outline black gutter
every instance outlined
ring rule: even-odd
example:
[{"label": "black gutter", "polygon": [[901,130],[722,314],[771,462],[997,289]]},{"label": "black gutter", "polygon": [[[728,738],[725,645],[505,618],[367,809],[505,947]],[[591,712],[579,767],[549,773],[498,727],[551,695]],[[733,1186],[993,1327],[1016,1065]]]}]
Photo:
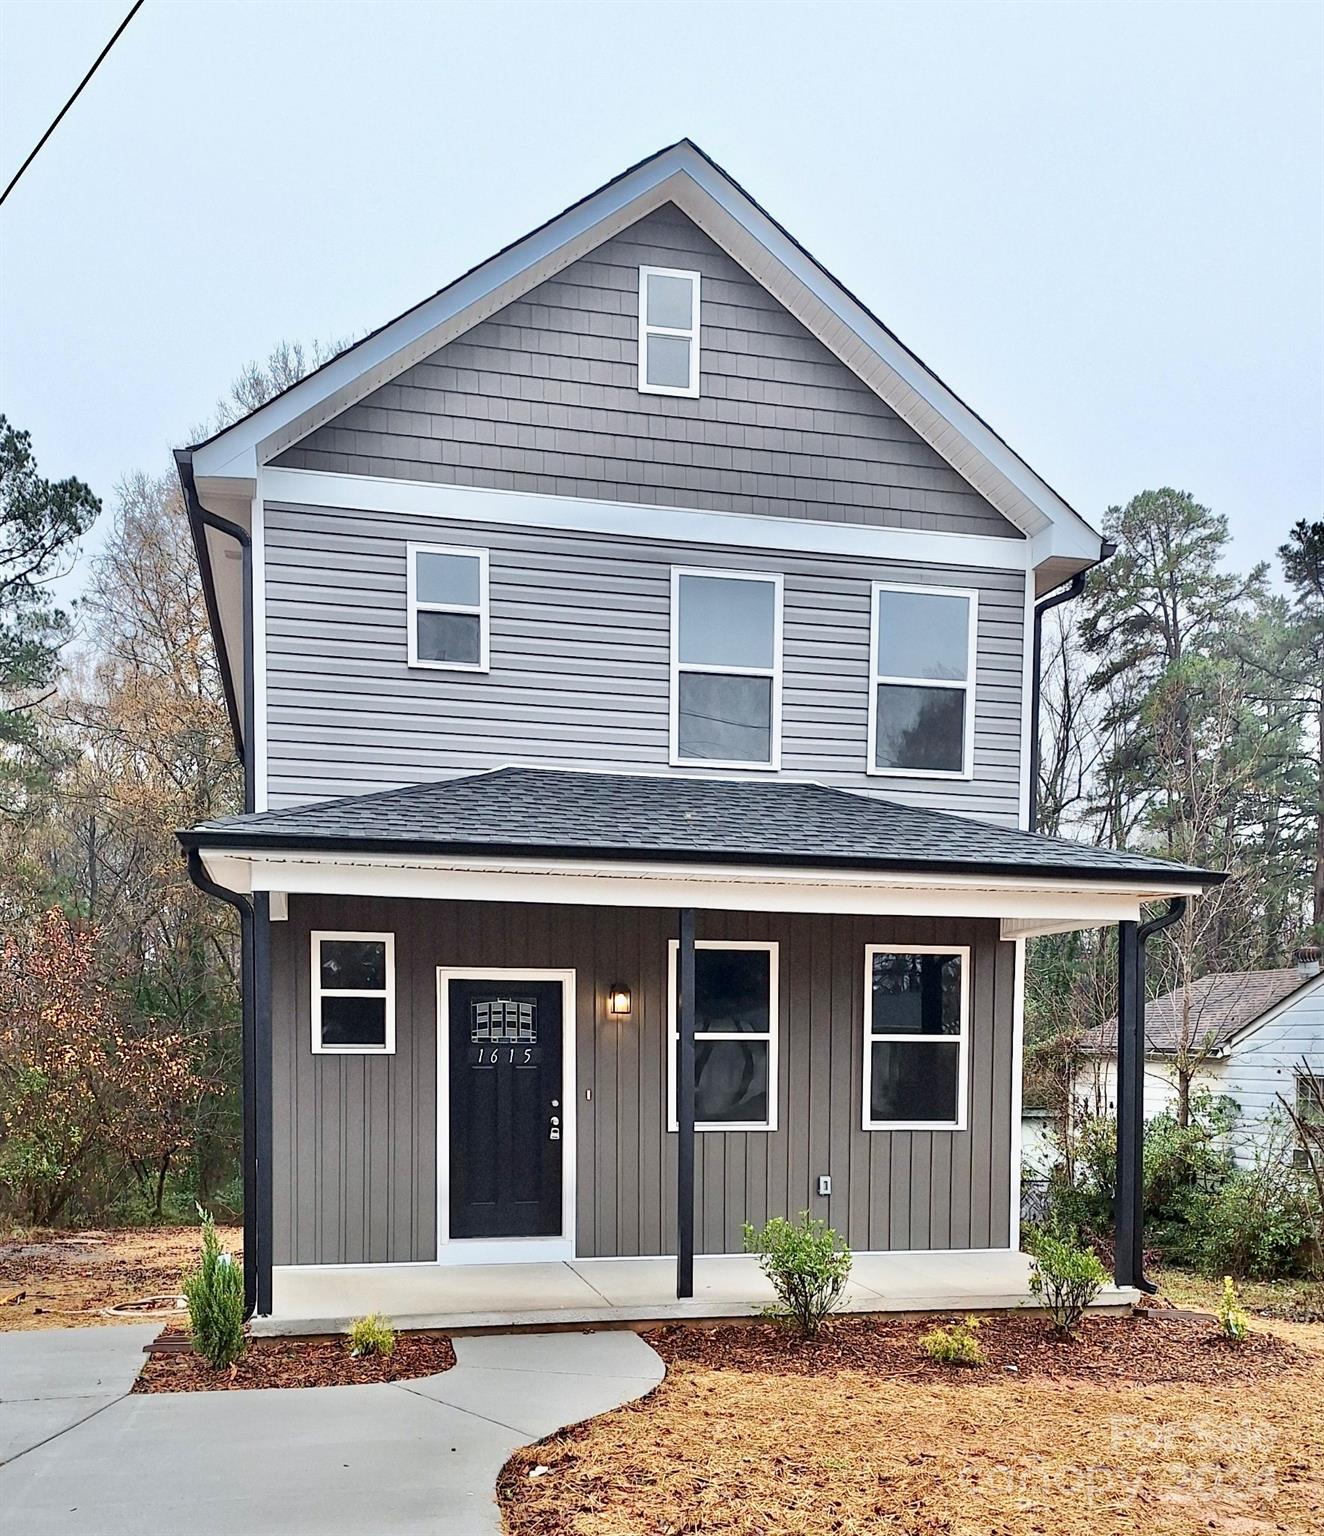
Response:
[{"label": "black gutter", "polygon": [[1100,558],[1074,576],[1067,587],[1036,603],[1034,610],[1032,641],[1032,662],[1028,830],[1034,833],[1038,825],[1038,787],[1041,758],[1040,732],[1042,664],[1042,634],[1043,616],[1050,610],[1078,598],[1083,594],[1087,577],[1092,570],[1115,555],[1117,546],[1109,540],[1101,544]]},{"label": "black gutter", "polygon": [[[202,892],[231,906],[240,914],[241,962],[242,1153],[245,1315],[270,1313],[273,1246],[272,1177],[273,1128],[272,1124],[269,897],[264,891],[249,899],[216,883],[205,873],[198,846],[180,838],[187,855],[190,879]],[[175,457],[199,566],[237,752],[244,769],[244,811],[252,815],[256,808],[256,768],[253,750],[255,715],[253,558],[250,534],[244,527],[203,507],[197,494],[190,450],[177,450]],[[240,718],[216,601],[214,581],[205,534],[207,527],[238,543],[242,557],[242,652],[244,687]]]},{"label": "black gutter", "polygon": [[243,1256],[245,1318],[253,1316],[257,1299],[258,1249],[257,1232],[256,1127],[252,1101],[254,1041],[252,966],[254,916],[252,903],[245,897],[213,881],[206,873],[198,849],[187,851],[187,864],[190,881],[206,895],[229,905],[238,913],[241,927],[242,1093]]},{"label": "black gutter", "polygon": [[[202,584],[204,603],[215,645],[227,711],[238,758],[245,766],[246,810],[250,810],[246,750],[246,728],[252,719],[251,698],[252,613],[251,608],[251,539],[242,527],[207,510],[201,504],[196,491],[191,449],[177,449],[174,455],[184,497],[185,508]],[[206,526],[238,541],[243,552],[245,608],[244,628],[245,696],[242,712],[236,694],[216,595],[214,573],[205,533]]]},{"label": "black gutter", "polygon": [[1149,880],[1201,887],[1224,882],[1228,874],[1157,862],[1154,867],[1082,867],[982,860],[879,858],[845,855],[795,853],[773,850],[711,850],[589,846],[565,843],[556,845],[486,842],[440,842],[423,839],[366,837],[342,834],[264,836],[190,828],[176,834],[183,847],[241,853],[312,852],[502,858],[540,858],[691,863],[788,868],[834,869],[917,874],[949,874],[1118,882],[1132,886]]},{"label": "black gutter", "polygon": [[1144,1125],[1144,1071],[1146,1036],[1146,946],[1148,939],[1182,919],[1188,905],[1185,897],[1172,897],[1162,915],[1141,924],[1119,923],[1119,983],[1117,1049],[1117,1146],[1114,1277],[1118,1286],[1132,1286],[1152,1295],[1158,1287],[1144,1276],[1144,1210],[1143,1187]]}]

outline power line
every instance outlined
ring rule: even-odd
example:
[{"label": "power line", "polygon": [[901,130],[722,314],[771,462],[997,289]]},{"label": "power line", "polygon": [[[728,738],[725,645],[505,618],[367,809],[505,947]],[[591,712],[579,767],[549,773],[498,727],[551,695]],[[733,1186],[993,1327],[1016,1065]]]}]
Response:
[{"label": "power line", "polygon": [[0,205],[2,205],[27,169],[60,123],[143,4],[143,0],[135,0],[134,4],[70,97],[15,174],[0,196]]}]

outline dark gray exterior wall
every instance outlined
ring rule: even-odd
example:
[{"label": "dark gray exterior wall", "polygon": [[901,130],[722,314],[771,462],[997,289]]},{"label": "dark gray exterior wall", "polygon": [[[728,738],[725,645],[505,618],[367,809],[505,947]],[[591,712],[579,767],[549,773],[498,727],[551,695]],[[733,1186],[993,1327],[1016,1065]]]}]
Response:
[{"label": "dark gray exterior wall", "polygon": [[[675,1252],[675,1137],[666,1131],[665,990],[667,941],[676,934],[676,914],[664,911],[292,896],[288,921],[272,926],[275,1024],[275,1260],[278,1264],[430,1261],[436,1257],[436,969],[440,966],[574,968],[577,1005],[577,1250],[581,1257]],[[1014,945],[999,941],[992,922],[732,913],[698,915],[699,938],[776,939],[781,945],[779,1129],[771,1133],[699,1133],[696,1157],[696,1243],[703,1252],[740,1251],[742,1222],[809,1210],[830,1220],[857,1251],[1005,1247],[1009,1241]],[[861,1129],[864,944],[876,942],[962,943],[973,945],[968,1130],[961,1132],[865,1132]],[[395,932],[397,975],[397,1050],[392,1057],[314,1056],[310,1047],[309,934],[315,928]],[[624,978],[634,990],[635,1011],[627,1021],[609,1019],[602,1006],[606,987]],[[823,1200],[813,1192],[819,1173],[832,1175],[833,1195]]]},{"label": "dark gray exterior wall", "polygon": [[[672,565],[778,572],[784,577],[783,772],[1016,825],[1019,814],[1025,579],[1022,573],[883,561],[442,520],[430,517],[273,505],[265,510],[268,790],[272,807],[516,763],[667,772],[669,750],[670,584]],[[867,776],[870,592],[874,579],[976,589],[979,593],[974,771],[972,781]],[[484,675],[408,668],[407,662],[406,545],[410,539],[490,550],[491,670]]]},{"label": "dark gray exterior wall", "polygon": [[[738,264],[675,207],[666,204],[278,455],[275,465],[606,500],[1013,537],[1021,534]],[[693,401],[637,392],[638,268],[643,264],[698,270],[702,274],[701,398]]]}]

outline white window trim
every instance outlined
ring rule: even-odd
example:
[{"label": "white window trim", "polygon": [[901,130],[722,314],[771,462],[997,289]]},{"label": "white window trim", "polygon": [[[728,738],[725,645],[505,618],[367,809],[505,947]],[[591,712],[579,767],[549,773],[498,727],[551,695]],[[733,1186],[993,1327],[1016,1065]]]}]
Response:
[{"label": "white window trim", "polygon": [[[866,756],[866,771],[870,776],[899,778],[970,780],[973,776],[979,593],[976,589],[876,581],[871,584],[871,597],[868,718]],[[884,673],[879,670],[878,642],[879,638],[878,595],[883,591],[963,598],[969,602],[967,675],[965,680],[931,679]],[[963,763],[960,770],[881,768],[876,764],[876,734],[879,684],[956,689],[964,690]]]},{"label": "white window trim", "polygon": [[[695,1132],[775,1132],[778,1127],[779,1088],[779,942],[773,941],[696,940],[695,949],[765,951],[769,954],[769,1030],[767,1034],[744,1031],[696,1031],[696,1039],[768,1041],[768,1066],[769,1117],[766,1122],[695,1122]],[[668,1130],[678,1132],[676,1091],[679,1032],[677,1013],[677,975],[679,942],[673,938],[668,944],[667,987],[667,1064]]]},{"label": "white window trim", "polygon": [[[701,275],[698,271],[641,266],[639,272],[638,331],[638,392],[677,397],[698,398],[700,393],[700,323]],[[647,324],[646,319],[647,279],[652,275],[688,280],[692,286],[692,325],[688,329]],[[690,339],[690,377],[687,387],[667,386],[647,383],[647,345],[649,336],[654,334]]]},{"label": "white window trim", "polygon": [[[783,668],[783,576],[779,573],[765,573],[718,568],[672,566],[670,620],[669,766],[703,769],[732,769],[777,772],[781,766],[781,724]],[[683,663],[680,659],[680,599],[681,579],[688,576],[761,582],[774,587],[773,665],[770,669],[703,663]],[[770,758],[765,762],[684,757],[681,753],[679,738],[679,679],[682,672],[717,675],[771,678]]]},{"label": "white window trim", "polygon": [[[864,969],[864,1006],[862,1106],[862,1128],[866,1131],[963,1131],[967,1128],[969,1047],[971,950],[969,946],[950,944],[913,944],[871,944],[865,946]],[[875,1033],[873,1027],[873,957],[879,954],[917,955],[928,954],[955,955],[960,957],[960,1026],[958,1035],[920,1035],[913,1032]],[[953,1121],[914,1120],[879,1121],[871,1117],[872,1046],[874,1041],[906,1042],[924,1045],[958,1044],[957,1115]]]},{"label": "white window trim", "polygon": [[[489,670],[489,639],[490,617],[489,584],[489,553],[486,548],[444,545],[410,541],[407,545],[407,604],[408,664],[410,668],[484,673]],[[480,623],[480,654],[478,663],[456,662],[419,658],[417,616],[421,612],[446,612],[478,616]],[[417,596],[417,557],[421,554],[439,554],[473,558],[479,561],[479,602],[475,604],[421,602]]]},{"label": "white window trim", "polygon": [[[396,997],[394,933],[382,932],[316,930],[310,934],[311,968],[311,1045],[314,1054],[348,1055],[391,1055],[395,1053],[395,1029]],[[382,1046],[358,1045],[326,1045],[322,1039],[321,1001],[324,996],[385,997],[385,1040]],[[373,989],[323,989],[321,982],[321,948],[323,941],[382,942],[385,946],[385,987]]]}]

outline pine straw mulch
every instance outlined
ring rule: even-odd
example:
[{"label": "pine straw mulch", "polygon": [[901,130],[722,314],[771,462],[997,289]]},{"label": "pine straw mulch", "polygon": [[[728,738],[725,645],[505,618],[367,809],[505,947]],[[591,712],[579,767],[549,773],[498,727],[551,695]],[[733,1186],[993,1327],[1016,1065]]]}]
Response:
[{"label": "pine straw mulch", "polygon": [[[143,1316],[106,1317],[105,1308],[153,1296],[178,1296],[182,1275],[198,1263],[199,1227],[195,1225],[80,1231],[27,1231],[0,1238],[0,1331],[142,1322]],[[222,1244],[238,1256],[242,1241],[241,1227],[219,1227]]]},{"label": "pine straw mulch", "polygon": [[133,1393],[160,1393],[267,1388],[295,1388],[392,1382],[438,1374],[453,1367],[456,1359],[450,1338],[436,1333],[410,1332],[398,1334],[391,1355],[351,1357],[347,1338],[263,1338],[250,1340],[241,1358],[233,1368],[215,1369],[193,1352],[149,1354],[132,1389]]},{"label": "pine straw mulch", "polygon": [[1074,1343],[1055,1344],[1038,1316],[989,1317],[980,1333],[991,1363],[983,1368],[944,1368],[918,1355],[917,1339],[933,1319],[839,1319],[818,1346],[798,1345],[767,1324],[702,1330],[668,1328],[646,1335],[668,1362],[668,1377],[650,1397],[559,1434],[511,1458],[498,1484],[508,1536],[928,1536],[1191,1536],[1213,1530],[1244,1536],[1324,1531],[1324,1342],[1309,1328],[1255,1329],[1244,1352],[1217,1342],[1207,1322],[1089,1318]]}]

